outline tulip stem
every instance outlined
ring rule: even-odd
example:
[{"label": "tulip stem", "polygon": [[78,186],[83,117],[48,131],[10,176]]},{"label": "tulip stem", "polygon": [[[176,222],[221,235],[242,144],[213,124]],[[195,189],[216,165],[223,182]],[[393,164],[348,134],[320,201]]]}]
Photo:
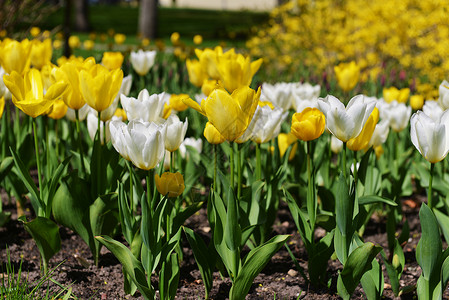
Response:
[{"label": "tulip stem", "polygon": [[129,200],[130,200],[129,207],[133,213],[134,209],[133,188],[133,177],[132,166],[130,162],[128,161],[126,161],[126,165],[128,166],[129,174],[130,186],[129,184],[130,189]]},{"label": "tulip stem", "polygon": [[237,199],[240,199],[241,191],[242,172],[241,159],[242,161],[241,156],[242,153],[241,149],[240,144],[237,144],[237,183],[238,184],[237,189]]},{"label": "tulip stem", "polygon": [[429,182],[428,195],[428,205],[431,210],[433,208],[432,195],[432,185],[434,169],[434,163],[431,163],[430,170]]},{"label": "tulip stem", "polygon": [[230,185],[233,190],[234,188],[234,146],[233,148],[234,144],[232,143],[229,145],[231,146],[230,149]]},{"label": "tulip stem", "polygon": [[354,152],[354,163],[353,161],[354,167],[353,176],[354,176],[355,192],[357,189],[358,173],[357,164],[358,160],[357,162],[357,153],[359,152],[355,151]]},{"label": "tulip stem", "polygon": [[151,201],[151,192],[150,181],[152,173],[149,169],[146,178],[147,196],[147,201],[150,208],[150,211],[152,211],[153,207]]},{"label": "tulip stem", "polygon": [[76,129],[78,137],[77,136],[78,141],[78,145],[80,157],[80,161],[82,173],[84,175],[86,174],[84,162],[84,157],[82,147],[82,142],[80,126],[79,114],[79,110],[75,110],[75,114],[76,120],[75,119],[76,125]]},{"label": "tulip stem", "polygon": [[[40,159],[38,142],[37,129],[36,122],[36,118],[33,118],[32,120],[34,137],[35,149],[37,166],[38,178],[39,189],[41,201],[42,201],[42,195],[43,189],[42,191],[41,173],[41,168]],[[38,216],[41,216],[41,212],[38,212]]]},{"label": "tulip stem", "polygon": [[170,152],[170,173],[173,173],[174,171],[174,161],[175,157],[174,152]]},{"label": "tulip stem", "polygon": [[214,151],[214,172],[213,183],[213,187],[214,191],[218,192],[217,185],[217,164],[218,152],[218,148],[217,144],[215,144],[213,145]]},{"label": "tulip stem", "polygon": [[98,114],[98,122],[97,133],[98,137],[99,145],[96,157],[97,161],[97,194],[100,195],[101,183],[101,155],[100,151],[102,150],[101,143],[101,129],[100,125],[101,121],[101,111],[99,111]]},{"label": "tulip stem", "polygon": [[258,143],[256,143],[256,180],[261,180],[261,161],[260,144]]},{"label": "tulip stem", "polygon": [[347,177],[346,162],[346,142],[343,142],[342,157],[342,168],[343,174],[345,178]]}]

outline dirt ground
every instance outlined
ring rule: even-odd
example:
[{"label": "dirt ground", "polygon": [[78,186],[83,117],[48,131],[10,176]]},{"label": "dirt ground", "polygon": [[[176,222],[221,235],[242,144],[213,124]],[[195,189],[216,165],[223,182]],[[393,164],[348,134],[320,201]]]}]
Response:
[{"label": "dirt ground", "polygon": [[[60,232],[62,240],[61,251],[50,260],[50,267],[63,263],[53,273],[52,278],[64,286],[71,286],[73,295],[80,299],[143,299],[137,292],[134,297],[124,294],[121,266],[118,261],[107,249],[103,248],[98,268],[93,263],[93,259],[86,244],[71,230],[61,227]],[[311,286],[307,286],[304,280],[297,271],[285,247],[283,247],[256,278],[246,299],[339,299],[336,289],[336,283],[341,264],[335,260],[330,260],[328,266],[331,283],[329,288],[315,289]],[[5,264],[7,255],[6,247],[10,250],[11,259],[16,269],[23,257],[22,269],[30,282],[34,282],[40,278],[39,253],[32,239],[17,219],[14,202],[9,205],[3,196],[4,210],[12,212],[12,218],[4,227],[0,228],[0,264]],[[418,216],[419,200],[408,202],[406,198],[404,203],[417,203],[418,205],[404,205],[405,214],[410,226],[410,239],[404,247],[406,266],[400,282],[402,286],[415,284],[421,272],[415,258],[415,249],[420,237],[420,228]],[[187,242],[183,239],[184,260],[181,265],[181,275],[177,295],[177,299],[204,299],[204,289],[199,271]],[[307,271],[307,255],[285,203],[281,203],[274,227],[274,234],[291,234],[290,247],[302,267]],[[374,215],[369,223],[364,235],[365,241],[370,241],[388,249],[385,225],[386,221]],[[206,209],[202,208],[197,214],[188,219],[185,225],[206,238],[211,238],[206,216]],[[219,273],[215,271],[213,288],[210,295],[211,299],[226,299],[231,285],[228,279],[222,279]],[[385,282],[384,299],[395,299],[391,289],[386,271],[384,270]],[[360,286],[353,295],[353,299],[366,299]],[[401,299],[415,299],[416,293],[404,294]],[[85,261],[90,264],[89,268],[84,267]],[[56,288],[56,284],[50,283],[50,288]],[[157,287],[157,277],[153,284]],[[449,294],[446,289],[445,296]]]}]

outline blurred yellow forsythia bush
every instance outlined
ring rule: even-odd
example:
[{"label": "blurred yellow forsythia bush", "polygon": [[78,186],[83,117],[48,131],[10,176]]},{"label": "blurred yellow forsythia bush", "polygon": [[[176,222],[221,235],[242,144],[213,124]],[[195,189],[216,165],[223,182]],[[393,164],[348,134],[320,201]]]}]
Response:
[{"label": "blurred yellow forsythia bush", "polygon": [[449,11],[446,0],[391,0],[387,1],[335,0],[293,0],[271,11],[269,26],[258,31],[247,43],[252,56],[265,58],[265,67],[270,67],[272,74],[283,72],[290,74],[304,67],[319,75],[323,71],[332,72],[332,67],[340,62],[355,60],[362,70],[365,79],[372,75],[374,79],[384,68],[393,66],[428,82],[435,86],[445,78],[449,69]]}]

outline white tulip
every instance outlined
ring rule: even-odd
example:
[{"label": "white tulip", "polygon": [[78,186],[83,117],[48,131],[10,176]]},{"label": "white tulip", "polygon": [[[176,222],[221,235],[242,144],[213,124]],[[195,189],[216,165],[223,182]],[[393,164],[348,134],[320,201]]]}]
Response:
[{"label": "white tulip", "polygon": [[0,98],[4,96],[6,101],[12,99],[12,96],[9,90],[5,85],[3,79],[3,77],[6,73],[4,69],[0,65]]},{"label": "white tulip", "polygon": [[389,121],[390,126],[394,131],[399,132],[406,128],[409,123],[410,118],[412,110],[412,108],[403,103],[399,103],[395,100],[389,103],[383,102],[387,104],[383,106],[381,111],[379,108],[380,117]]},{"label": "white tulip", "polygon": [[320,89],[321,91],[320,85],[312,85],[307,82],[303,84],[299,83],[293,86],[292,91],[292,105],[294,109],[298,112],[302,112],[306,107],[317,108],[318,106],[317,100],[318,100],[320,93]]},{"label": "white tulip", "polygon": [[189,137],[190,138],[185,138],[183,142],[181,144],[179,148],[179,152],[182,158],[185,158],[189,156],[188,150],[187,147],[191,147],[195,149],[198,153],[201,153],[202,151],[202,147],[203,143],[202,139],[197,139]]},{"label": "white tulip", "polygon": [[114,147],[125,159],[129,159],[134,165],[141,169],[148,170],[153,169],[163,159],[165,151],[164,141],[166,133],[166,129],[165,125],[159,125],[155,123],[132,121],[126,124],[121,121],[111,121],[110,126],[111,140]]},{"label": "white tulip", "polygon": [[373,135],[372,135],[369,143],[369,147],[373,147],[374,148],[383,145],[388,137],[389,131],[389,122],[386,118],[378,123],[377,123],[374,130]]},{"label": "white tulip", "polygon": [[318,102],[319,109],[322,111],[326,118],[326,127],[331,133],[343,142],[346,142],[350,139],[358,136],[362,130],[363,127],[375,106],[375,102],[371,100],[367,100],[364,95],[357,95],[351,99],[346,107],[344,105],[341,101],[332,95],[328,95],[325,99],[319,97]]},{"label": "white tulip", "polygon": [[449,109],[449,82],[448,82],[445,80],[440,84],[439,89],[439,97],[438,101],[440,104],[440,105],[444,110]]},{"label": "white tulip", "polygon": [[[89,135],[92,140],[94,140],[98,129],[98,119],[97,112],[92,110],[90,110],[87,116],[87,126]],[[110,141],[110,138],[109,123],[114,120],[122,120],[122,118],[121,117],[113,116],[112,118],[105,122],[104,121],[100,121],[100,140],[103,145],[105,141],[106,143]],[[104,128],[106,122],[106,132],[105,132]],[[104,134],[106,133],[106,139],[104,139]]]},{"label": "white tulip", "polygon": [[288,115],[288,111],[284,112],[282,108],[274,107],[276,108],[272,109],[267,105],[266,106],[258,107],[254,116],[249,126],[252,133],[250,139],[258,144],[265,143],[273,139],[279,135],[281,128],[281,124],[284,122]]},{"label": "white tulip", "polygon": [[411,141],[424,158],[431,163],[439,162],[445,158],[449,151],[449,110],[447,110],[436,120],[431,118],[423,112],[419,111],[412,116],[410,121],[411,127],[410,136],[411,134]]},{"label": "white tulip", "polygon": [[427,100],[429,101],[425,101],[422,110],[425,114],[434,120],[437,120],[444,111],[443,109],[437,101],[433,101]]},{"label": "white tulip", "polygon": [[188,120],[186,117],[185,122],[181,122],[177,115],[170,115],[165,124],[167,129],[167,133],[165,137],[165,147],[167,151],[173,152],[177,150],[183,141],[187,130],[188,124]]},{"label": "white tulip", "polygon": [[290,109],[292,104],[292,85],[289,83],[282,82],[274,84],[263,83],[261,88],[261,92],[260,101],[267,101],[271,103],[276,107],[279,107],[286,111]]},{"label": "white tulip", "polygon": [[337,138],[333,135],[331,137],[331,150],[332,152],[337,154],[342,150],[343,146],[343,142]]},{"label": "white tulip", "polygon": [[[79,117],[79,121],[83,121],[87,116],[90,111],[91,107],[86,104],[81,108],[80,108],[78,113]],[[65,116],[70,120],[74,122],[76,121],[76,117],[75,110],[70,108],[68,108]]]},{"label": "white tulip", "polygon": [[148,90],[144,89],[139,94],[137,99],[132,97],[127,97],[124,95],[120,96],[122,106],[126,113],[128,120],[132,120],[144,122],[155,122],[160,123],[163,115],[164,105],[166,103],[164,99],[164,93],[160,94],[154,94],[150,96]]},{"label": "white tulip", "polygon": [[144,76],[148,73],[150,69],[154,64],[157,51],[143,51],[141,48],[138,52],[134,52],[134,51],[130,53],[130,60],[132,65],[134,69],[140,76]]}]

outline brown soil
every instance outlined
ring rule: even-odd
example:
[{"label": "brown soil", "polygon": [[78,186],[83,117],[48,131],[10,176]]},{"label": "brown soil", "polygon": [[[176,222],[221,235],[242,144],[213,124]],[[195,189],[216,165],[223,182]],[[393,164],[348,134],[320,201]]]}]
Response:
[{"label": "brown soil", "polygon": [[[50,260],[50,266],[54,267],[63,262],[53,273],[53,279],[65,286],[71,285],[73,295],[80,299],[144,299],[136,293],[135,297],[124,294],[121,266],[117,260],[107,249],[103,248],[98,268],[92,264],[93,260],[87,245],[72,231],[61,227],[62,249]],[[328,266],[328,272],[332,280],[329,288],[315,289],[310,286],[306,286],[304,279],[299,275],[286,249],[282,248],[256,278],[246,299],[339,299],[336,290],[336,283],[338,272],[342,267],[338,261],[330,260]],[[16,269],[23,257],[22,270],[27,273],[29,282],[36,282],[40,277],[39,253],[33,241],[15,215],[16,208],[14,204],[7,204],[4,199],[4,210],[12,212],[12,218],[4,227],[0,228],[0,264],[5,263],[7,255],[6,247],[10,250],[11,259]],[[204,298],[204,289],[199,272],[188,243],[183,241],[184,259],[181,266],[181,276],[177,295],[177,299],[199,299]],[[402,286],[415,284],[421,271],[415,260],[415,249],[420,237],[420,228],[418,216],[418,206],[413,208],[404,204],[405,215],[410,225],[411,232],[409,241],[404,248],[406,259],[406,266],[401,281]],[[307,271],[307,258],[304,248],[286,205],[282,203],[277,218],[274,228],[274,234],[291,234],[290,247],[303,268]],[[364,235],[365,241],[370,241],[387,249],[387,241],[385,227],[386,220],[374,216],[370,222]],[[185,225],[193,229],[206,239],[211,238],[204,207],[199,213],[188,219]],[[210,295],[212,299],[226,299],[230,288],[230,280],[220,278],[219,272],[214,272],[214,285]],[[394,299],[387,274],[384,270],[385,280],[385,286],[384,295],[385,299]],[[352,299],[365,299],[363,292],[359,285]],[[415,292],[403,295],[401,299],[412,299],[416,298]],[[82,267],[82,259],[91,264],[88,268]],[[56,288],[51,282],[49,287]],[[157,277],[153,282],[157,286]],[[445,296],[449,294],[446,289]]]}]

